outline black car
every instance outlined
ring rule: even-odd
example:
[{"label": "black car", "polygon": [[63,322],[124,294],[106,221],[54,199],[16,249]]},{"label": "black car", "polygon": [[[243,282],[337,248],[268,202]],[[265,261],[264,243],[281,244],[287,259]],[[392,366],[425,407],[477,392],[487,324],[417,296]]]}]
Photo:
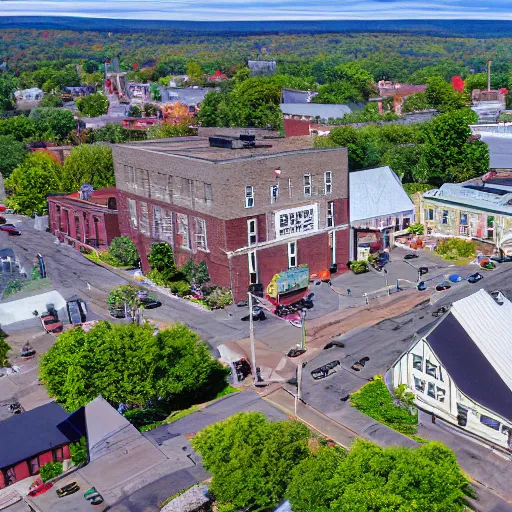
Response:
[{"label": "black car", "polygon": [[140,298],[140,303],[144,308],[145,309],[154,309],[159,307],[162,305],[161,301],[156,300],[149,297],[142,297],[144,298]]},{"label": "black car", "polygon": [[314,380],[319,380],[324,378],[336,372],[340,364],[340,360],[334,360],[321,367],[317,368],[311,372],[311,374]]},{"label": "black car", "polygon": [[473,284],[483,279],[483,277],[480,273],[476,272],[468,277],[467,280],[469,283]]},{"label": "black car", "polygon": [[414,253],[409,253],[404,256],[404,258],[405,260],[414,259],[419,257],[419,255]]},{"label": "black car", "polygon": [[302,348],[293,348],[288,351],[287,356],[291,358],[300,356],[306,352],[306,349]]},{"label": "black car", "polygon": [[86,321],[87,310],[84,300],[77,298],[67,301],[66,306],[67,311],[69,320],[71,324],[80,324]]}]

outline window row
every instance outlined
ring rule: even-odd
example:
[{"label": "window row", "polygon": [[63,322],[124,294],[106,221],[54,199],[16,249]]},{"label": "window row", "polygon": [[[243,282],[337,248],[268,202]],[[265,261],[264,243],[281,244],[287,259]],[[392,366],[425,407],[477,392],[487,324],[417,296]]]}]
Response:
[{"label": "window row", "polygon": [[[302,191],[304,197],[309,197],[322,193],[313,184],[313,175],[309,173],[303,176]],[[254,188],[251,184],[245,187],[245,208],[252,208],[255,204],[255,193]],[[281,185],[278,181],[276,184],[271,184],[269,192],[270,204],[278,203]],[[324,174],[323,189],[323,194],[327,195],[332,193],[332,172],[327,170]],[[289,198],[293,197],[292,191],[293,189],[292,179],[288,178],[288,196]]]},{"label": "window row", "polygon": [[444,381],[441,367],[434,364],[427,359],[425,362],[425,369],[423,366],[423,357],[415,354],[413,354],[413,368],[430,376],[440,381]]},{"label": "window row", "polygon": [[180,247],[188,250],[195,249],[206,251],[208,250],[206,229],[206,221],[201,218],[181,213],[175,213],[156,205],[152,205],[152,222],[150,226],[149,212],[147,203],[139,201],[139,213],[137,210],[137,201],[128,198],[128,202],[131,226],[147,236],[150,236],[173,244],[175,231],[178,237],[176,241]]},{"label": "window row", "polygon": [[139,192],[148,197],[166,201],[172,201],[180,198],[202,202],[208,205],[213,202],[213,195],[212,184],[181,177],[169,175],[157,172],[153,174],[146,170],[136,168],[126,165],[124,167],[124,174],[126,186],[130,189],[135,189]]},{"label": "window row", "polygon": [[[480,423],[494,430],[498,431],[507,436],[512,437],[512,432],[510,428],[505,425],[503,425],[497,420],[484,414],[480,414]],[[458,425],[465,427],[467,423],[469,408],[457,402],[457,415]]]},{"label": "window row", "polygon": [[445,402],[445,390],[437,386],[431,382],[426,383],[425,380],[420,379],[414,376],[414,381],[415,389],[420,392],[425,394],[425,387],[427,383],[427,389],[426,394],[430,397],[436,399],[440,402]]}]

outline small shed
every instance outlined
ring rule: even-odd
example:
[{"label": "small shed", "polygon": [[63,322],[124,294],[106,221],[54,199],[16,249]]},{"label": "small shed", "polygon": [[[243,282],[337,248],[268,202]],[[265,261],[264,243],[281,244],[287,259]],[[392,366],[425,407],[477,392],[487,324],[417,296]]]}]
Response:
[{"label": "small shed", "polygon": [[276,61],[270,60],[248,60],[248,68],[249,66],[251,76],[270,76],[276,73]]}]

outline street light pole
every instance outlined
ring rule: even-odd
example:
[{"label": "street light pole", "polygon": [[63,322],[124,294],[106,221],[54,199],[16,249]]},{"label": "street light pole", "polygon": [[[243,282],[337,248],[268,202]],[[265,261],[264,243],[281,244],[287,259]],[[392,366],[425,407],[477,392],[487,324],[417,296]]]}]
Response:
[{"label": "street light pole", "polygon": [[386,269],[383,269],[384,274],[385,278],[387,293],[387,295],[390,295],[390,291],[388,283],[388,273]]},{"label": "street light pole", "polygon": [[305,350],[306,340],[305,319],[306,315],[306,309],[302,309],[301,312],[301,348]]},{"label": "street light pole", "polygon": [[248,293],[249,320],[250,334],[251,356],[251,361],[253,377],[253,383],[256,383],[257,376],[256,373],[256,365],[255,348],[254,331],[253,308],[253,297],[250,291]]}]

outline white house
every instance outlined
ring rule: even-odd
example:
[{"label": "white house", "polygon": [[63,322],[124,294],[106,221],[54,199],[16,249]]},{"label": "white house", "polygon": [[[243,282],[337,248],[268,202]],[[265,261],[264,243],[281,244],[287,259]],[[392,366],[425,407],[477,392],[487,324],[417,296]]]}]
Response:
[{"label": "white house", "polygon": [[43,91],[36,87],[32,88],[22,90],[15,91],[14,95],[17,101],[37,101],[42,99],[44,95]]},{"label": "white house", "polygon": [[420,408],[498,446],[512,450],[512,304],[501,292],[487,293],[483,288],[475,293],[453,303],[449,311],[434,325],[417,334],[412,344],[391,367],[390,372],[394,388],[404,383],[415,396],[415,403]]},{"label": "white house", "polygon": [[349,173],[350,221],[351,230],[350,245],[350,252],[351,258],[364,259],[368,256],[368,251],[375,248],[382,249],[393,246],[395,233],[404,230],[414,223],[415,215],[415,206],[403,188],[400,180],[389,166],[376,168],[363,170]]}]

